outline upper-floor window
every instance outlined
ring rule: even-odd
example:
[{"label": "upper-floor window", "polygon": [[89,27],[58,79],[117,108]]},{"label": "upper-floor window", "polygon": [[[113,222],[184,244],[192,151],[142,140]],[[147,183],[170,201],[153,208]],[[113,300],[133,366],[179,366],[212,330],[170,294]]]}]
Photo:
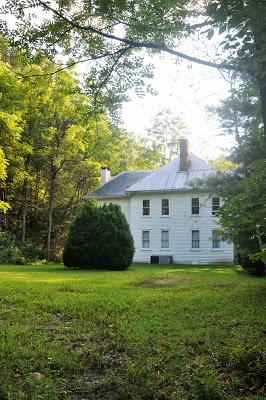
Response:
[{"label": "upper-floor window", "polygon": [[192,215],[198,215],[199,213],[199,198],[192,198],[191,205],[191,211]]},{"label": "upper-floor window", "polygon": [[218,213],[220,206],[220,198],[218,197],[212,197],[212,215],[218,215]]},{"label": "upper-floor window", "polygon": [[164,231],[166,230],[162,231],[161,232],[161,248],[169,248],[169,231]]},{"label": "upper-floor window", "polygon": [[150,215],[150,200],[143,200],[143,215],[148,216],[146,215]]},{"label": "upper-floor window", "polygon": [[169,199],[162,199],[162,215],[169,215]]},{"label": "upper-floor window", "polygon": [[150,248],[150,231],[142,231],[142,248]]},{"label": "upper-floor window", "polygon": [[200,241],[199,230],[192,230],[192,248],[200,248]]},{"label": "upper-floor window", "polygon": [[217,248],[221,248],[221,236],[216,232],[218,231],[213,230],[212,233],[212,248],[217,249]]}]

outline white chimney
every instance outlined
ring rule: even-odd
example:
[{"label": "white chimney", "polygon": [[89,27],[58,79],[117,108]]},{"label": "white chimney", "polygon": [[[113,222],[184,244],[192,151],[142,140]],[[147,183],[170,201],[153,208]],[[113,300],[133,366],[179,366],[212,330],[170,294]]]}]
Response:
[{"label": "white chimney", "polygon": [[188,144],[188,140],[184,138],[181,138],[180,141],[180,171],[188,171],[189,165],[189,157]]},{"label": "white chimney", "polygon": [[106,167],[102,167],[101,170],[101,185],[103,185],[111,180],[111,173],[109,169],[109,168]]}]

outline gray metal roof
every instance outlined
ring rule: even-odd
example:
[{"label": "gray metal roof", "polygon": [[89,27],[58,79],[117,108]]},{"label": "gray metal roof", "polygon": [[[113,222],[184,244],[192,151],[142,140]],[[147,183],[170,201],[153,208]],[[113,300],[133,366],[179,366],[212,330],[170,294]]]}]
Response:
[{"label": "gray metal roof", "polygon": [[117,197],[126,196],[126,190],[131,186],[138,182],[140,180],[144,178],[152,172],[152,170],[142,170],[138,171],[123,172],[116,176],[110,181],[103,185],[87,195],[86,198],[107,197]]},{"label": "gray metal roof", "polygon": [[179,156],[173,160],[168,164],[160,169],[156,170],[147,170],[123,172],[118,175],[108,182],[86,196],[88,198],[111,197],[119,197],[128,195],[135,192],[159,191],[188,190],[193,188],[192,181],[205,178],[210,175],[215,173],[215,170],[210,167],[206,162],[193,154],[190,154],[189,171],[180,171],[179,164],[180,164],[180,160]]},{"label": "gray metal roof", "polygon": [[208,176],[216,172],[207,163],[198,157],[193,154],[190,154],[190,158],[189,167],[188,171],[180,171],[179,166],[180,160],[179,156],[173,160],[168,164],[164,167],[158,170],[153,171],[145,178],[136,183],[126,190],[128,192],[153,191],[180,190],[187,190],[193,188],[192,182],[193,180],[206,178]]}]

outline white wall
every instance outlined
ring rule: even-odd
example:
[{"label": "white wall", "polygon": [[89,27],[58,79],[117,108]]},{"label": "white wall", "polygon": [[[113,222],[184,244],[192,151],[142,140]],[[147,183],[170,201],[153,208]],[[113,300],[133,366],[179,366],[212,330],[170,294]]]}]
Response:
[{"label": "white wall", "polygon": [[[200,264],[227,263],[232,263],[234,258],[233,243],[221,242],[221,249],[212,249],[212,230],[219,229],[218,218],[211,215],[211,198],[204,194],[190,193],[171,193],[132,195],[131,199],[110,199],[110,202],[115,203],[120,205],[126,217],[131,229],[134,239],[135,249],[134,261],[139,262],[150,262],[151,255],[172,255],[175,263],[182,263],[189,264],[196,263]],[[200,216],[195,216],[191,215],[191,197],[200,197]],[[200,249],[191,249],[191,240],[192,230],[200,230]],[[150,249],[142,249],[142,230],[150,230]],[[161,249],[161,230],[169,230],[169,249]],[[169,199],[170,214],[167,216],[161,216],[161,198]],[[149,216],[142,216],[142,199],[150,200],[151,211]],[[107,202],[100,200],[100,204]]]}]

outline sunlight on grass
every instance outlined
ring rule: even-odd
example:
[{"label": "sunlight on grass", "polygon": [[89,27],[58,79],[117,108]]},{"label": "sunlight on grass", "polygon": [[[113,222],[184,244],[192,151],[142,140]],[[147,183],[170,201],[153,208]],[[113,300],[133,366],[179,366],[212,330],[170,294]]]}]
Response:
[{"label": "sunlight on grass", "polygon": [[53,400],[162,399],[166,400],[259,399],[264,397],[265,343],[262,333],[266,331],[265,280],[241,275],[236,267],[205,266],[142,265],[138,264],[123,272],[70,270],[61,265],[27,266],[0,266],[0,337],[0,363],[1,367],[0,384],[0,398],[11,400]]}]

